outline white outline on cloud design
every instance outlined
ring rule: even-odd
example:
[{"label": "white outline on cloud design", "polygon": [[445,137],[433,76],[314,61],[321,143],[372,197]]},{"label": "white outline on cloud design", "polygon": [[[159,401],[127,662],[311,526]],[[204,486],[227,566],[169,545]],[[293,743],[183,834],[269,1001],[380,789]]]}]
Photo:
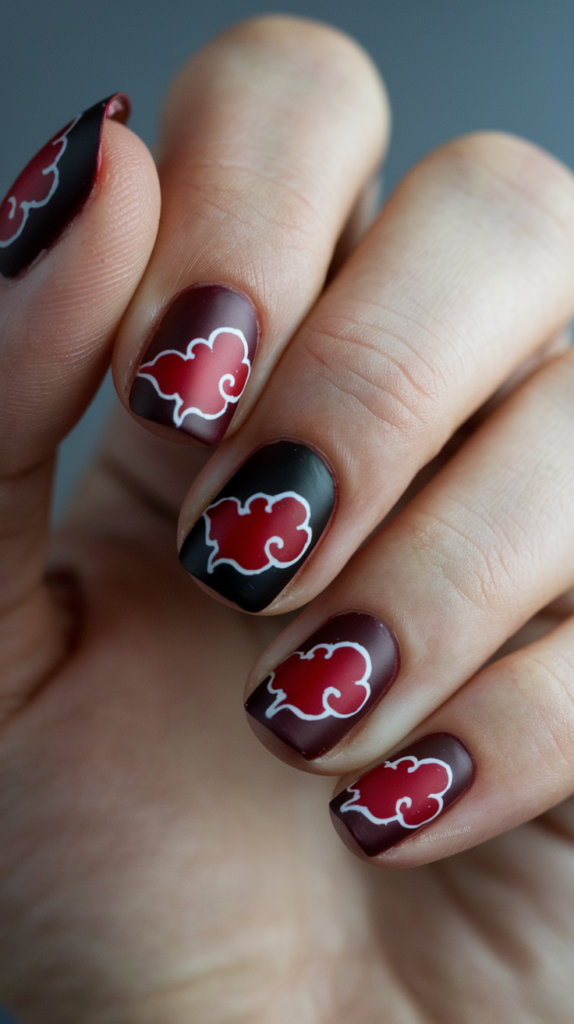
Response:
[{"label": "white outline on cloud design", "polygon": [[327,686],[323,691],[322,697],[323,711],[318,714],[305,713],[295,705],[282,702],[288,698],[286,692],[280,688],[274,689],[272,685],[275,675],[275,671],[271,672],[267,687],[269,693],[275,695],[275,702],[268,707],[265,713],[267,718],[272,718],[279,710],[288,709],[301,719],[312,721],[333,717],[343,719],[352,717],[360,712],[371,695],[371,688],[368,681],[372,670],[372,665],[369,653],[362,645],[349,641],[344,641],[333,644],[325,643],[318,644],[306,653],[298,651],[288,657],[298,655],[301,660],[313,660],[316,651],[324,648],[327,652],[325,660],[331,658],[337,649],[349,647],[353,648],[361,654],[365,661],[365,670],[361,679],[353,680],[353,685],[363,687],[365,691],[365,696],[360,706],[354,711],[344,714],[331,707],[329,701],[330,696],[342,697],[341,691],[334,686]]},{"label": "white outline on cloud design", "polygon": [[[207,569],[208,573],[212,573],[218,564],[228,564],[232,566],[243,575],[258,575],[272,567],[283,568],[293,565],[301,558],[310,545],[312,538],[312,531],[309,525],[311,510],[310,506],[305,498],[293,491],[286,491],[273,496],[260,492],[251,495],[244,506],[236,497],[227,496],[209,506],[203,514],[206,524],[206,543],[213,548],[208,560]],[[218,539],[212,539],[210,535],[211,522],[208,513],[222,503],[230,500],[236,502],[238,515],[251,515],[250,504],[259,497],[267,500],[265,511],[270,513],[274,504],[287,497],[293,497],[302,504],[306,512],[305,522],[296,527],[296,531],[306,531],[307,538],[303,548],[296,558],[286,562],[282,562],[272,555],[269,545],[274,544],[280,549],[284,546],[284,539],[279,536],[273,536],[266,541],[264,550],[269,562],[261,568],[253,570],[246,569],[233,559],[223,558],[217,558],[219,547]]]},{"label": "white outline on cloud design", "polygon": [[83,115],[78,115],[65,131],[58,137],[52,141],[52,145],[62,144],[60,151],[52,163],[41,171],[43,175],[54,173],[54,180],[47,196],[41,201],[34,200],[30,201],[24,200],[19,203],[15,196],[8,195],[5,201],[13,205],[7,220],[12,220],[19,205],[24,215],[19,228],[8,240],[0,240],[0,248],[7,248],[22,234],[28,219],[30,209],[35,209],[43,207],[51,200],[59,185],[59,170],[57,166],[67,147],[69,133],[75,126]]},{"label": "white outline on cloud design", "polygon": [[440,759],[432,758],[417,759],[415,755],[408,755],[393,761],[384,762],[385,767],[395,769],[401,762],[410,761],[414,764],[408,770],[409,774],[417,771],[419,767],[425,764],[438,764],[446,769],[448,776],[448,782],[445,788],[440,792],[427,794],[428,798],[436,799],[438,804],[438,811],[425,821],[410,825],[404,820],[402,808],[409,809],[412,805],[412,800],[409,796],[399,797],[395,805],[395,813],[391,818],[376,818],[366,806],[356,803],[361,797],[360,790],[350,786],[346,789],[355,795],[340,807],[341,812],[352,810],[359,812],[374,824],[386,825],[396,821],[403,827],[407,829],[419,828],[433,820],[440,814],[443,808],[443,797],[452,785],[453,775],[450,765]]},{"label": "white outline on cloud design", "polygon": [[[181,427],[183,421],[186,416],[193,413],[206,420],[214,420],[225,414],[230,403],[237,403],[244,391],[250,375],[251,369],[248,346],[244,335],[241,330],[229,327],[220,327],[211,332],[208,339],[196,338],[189,342],[185,353],[172,349],[166,349],[159,353],[150,362],[142,364],[137,375],[151,382],[159,396],[164,399],[175,401],[172,417],[176,427]],[[240,365],[247,365],[247,376],[243,387],[239,395],[235,396],[229,395],[223,390],[224,384],[228,382],[232,385],[236,382],[233,374],[228,372],[223,374],[218,383],[219,393],[224,400],[224,407],[220,412],[213,414],[204,413],[199,407],[191,406],[181,410],[185,400],[177,392],[167,394],[161,391],[158,381],[152,374],[143,372],[146,368],[152,367],[165,355],[172,354],[177,356],[185,362],[195,359],[194,348],[198,345],[205,345],[213,351],[213,346],[218,336],[223,333],[232,334],[240,338],[244,348],[244,354]]]}]

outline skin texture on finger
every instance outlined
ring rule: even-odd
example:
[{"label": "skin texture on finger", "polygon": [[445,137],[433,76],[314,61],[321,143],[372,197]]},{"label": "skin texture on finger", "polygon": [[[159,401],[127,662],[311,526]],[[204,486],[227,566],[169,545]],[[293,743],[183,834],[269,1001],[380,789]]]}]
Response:
[{"label": "skin texture on finger", "polygon": [[[322,749],[335,748],[306,767],[312,771],[340,773],[376,759],[379,749],[394,747],[482,666],[535,614],[573,583],[574,533],[570,511],[574,502],[572,390],[574,386],[574,353],[570,350],[544,365],[503,404],[424,490],[359,552],[332,586],[289,627],[254,670],[248,688],[248,707],[259,723],[257,734],[290,763],[305,764],[284,746],[278,748],[272,733],[306,757],[323,753],[310,736],[310,725],[304,726],[294,718],[310,711],[318,717],[314,732],[323,734]],[[297,692],[301,667],[289,674],[295,652],[307,652],[310,634],[323,641],[335,639],[321,636],[326,621],[338,644],[351,644],[360,663],[336,669],[332,650],[323,664],[317,655],[295,709],[274,712],[275,691]],[[399,675],[379,677],[372,640],[348,618],[352,608],[370,614],[372,622],[390,623],[400,642],[402,663]],[[333,685],[350,696],[349,718],[340,720],[337,701],[327,697]],[[370,688],[384,699],[374,708],[360,686]]]},{"label": "skin texture on finger", "polygon": [[[295,337],[243,431],[221,447],[194,486],[183,507],[180,522],[181,541],[236,469],[259,447],[284,437],[302,442],[323,456],[334,471],[339,507],[309,566],[292,584],[293,570],[288,570],[282,595],[266,607],[265,612],[287,611],[309,600],[323,589],[394,504],[422,466],[432,459],[460,424],[496,390],[513,369],[571,316],[574,300],[574,182],[569,172],[529,144],[506,136],[482,135],[455,141],[423,161],[405,180]],[[226,599],[238,599],[204,573],[197,577]]]},{"label": "skin texture on finger", "polygon": [[543,365],[557,355],[570,350],[572,343],[571,335],[572,331],[570,324],[543,343],[531,356],[527,357],[494,393],[449,439],[435,458],[422,468],[382,522],[381,526],[391,521],[447,463],[474,434],[490,415],[520,386]]},{"label": "skin texture on finger", "polygon": [[427,1019],[447,1024],[474,1023],[482,1020],[534,1024],[538,1021],[567,1024],[571,1011],[571,988],[568,980],[572,945],[572,846],[565,836],[546,828],[540,819],[475,848],[425,867],[389,873],[369,871],[372,899],[382,915],[384,929],[391,938],[388,955],[399,980],[416,994],[417,1005],[425,1007]]},{"label": "skin texture on finger", "polygon": [[99,172],[91,193],[79,215],[53,248],[20,279],[0,285],[0,329],[2,333],[0,404],[0,633],[4,641],[2,671],[5,712],[46,676],[63,653],[67,641],[61,613],[41,582],[46,554],[51,475],[55,447],[82,413],[100,382],[107,366],[113,334],[147,263],[156,232],[159,209],[159,193],[155,169],[147,148],[123,125],[105,121]]},{"label": "skin texture on finger", "polygon": [[[430,825],[409,837],[405,830],[400,844],[370,860],[391,867],[413,866],[427,863],[483,842],[542,814],[571,795],[574,778],[574,757],[572,751],[574,664],[574,621],[570,619],[542,639],[502,659],[480,673],[448,701],[409,738],[406,749],[427,736],[446,732],[462,739],[475,760],[475,775],[471,785],[444,818],[442,814]],[[346,777],[338,788],[339,792],[355,786],[355,775],[352,781]],[[402,751],[391,751],[388,761],[395,761]]]},{"label": "skin texture on finger", "polygon": [[388,131],[389,116],[383,87],[370,60],[355,43],[334,29],[301,19],[268,16],[233,27],[198,53],[178,77],[167,99],[160,150],[159,173],[164,200],[157,243],[147,271],[123,325],[114,359],[115,382],[122,398],[150,429],[172,439],[191,436],[210,444],[219,442],[233,415],[233,430],[241,423],[256,400],[284,346],[321,292],[338,238],[357,201],[381,161]]}]

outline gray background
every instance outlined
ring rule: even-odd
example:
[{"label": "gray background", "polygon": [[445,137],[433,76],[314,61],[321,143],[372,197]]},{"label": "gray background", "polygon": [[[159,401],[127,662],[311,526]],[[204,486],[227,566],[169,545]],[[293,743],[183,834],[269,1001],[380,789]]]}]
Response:
[{"label": "gray background", "polygon": [[[299,3],[257,3],[250,0],[211,0],[203,4],[189,0],[2,0],[0,7],[1,40],[0,85],[1,107],[0,196],[6,191],[21,168],[51,134],[78,112],[119,88],[130,93],[135,111],[130,126],[152,146],[161,96],[175,70],[187,55],[220,29],[241,18],[267,11],[297,13],[332,22],[353,35],[368,49],[384,73],[394,107],[394,135],[386,172],[387,190],[428,149],[457,134],[483,128],[507,130],[532,138],[574,168],[574,0],[309,0]],[[74,483],[95,447],[113,397],[109,381],[82,421],[62,445],[56,493],[57,508],[61,510]],[[12,1020],[0,1010],[0,1024]]]}]

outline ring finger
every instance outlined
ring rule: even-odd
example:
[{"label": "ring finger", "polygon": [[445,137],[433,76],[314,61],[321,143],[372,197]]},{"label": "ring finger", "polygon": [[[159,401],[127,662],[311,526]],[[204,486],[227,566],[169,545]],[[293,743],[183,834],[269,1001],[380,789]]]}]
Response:
[{"label": "ring finger", "polygon": [[[311,762],[310,770],[333,773],[354,770],[397,744],[474,674],[526,621],[574,583],[574,532],[570,510],[574,501],[574,427],[571,398],[574,382],[574,356],[572,349],[538,370],[480,429],[436,477],[391,522],[357,554],[337,580],[273,644],[254,671],[252,681],[258,683],[246,706],[261,738],[288,759],[305,766],[294,750]],[[402,662],[399,674],[398,643],[384,623],[390,623],[400,643]]]}]

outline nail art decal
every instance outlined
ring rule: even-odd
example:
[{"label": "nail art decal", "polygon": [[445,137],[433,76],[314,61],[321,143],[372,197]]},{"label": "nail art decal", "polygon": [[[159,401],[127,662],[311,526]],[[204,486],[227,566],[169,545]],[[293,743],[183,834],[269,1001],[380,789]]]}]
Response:
[{"label": "nail art decal", "polygon": [[341,813],[351,811],[363,814],[371,823],[386,825],[396,821],[404,828],[417,828],[432,821],[443,810],[443,796],[451,788],[453,780],[452,768],[445,762],[436,758],[419,759],[412,754],[385,762],[376,776],[370,775],[348,788],[353,795],[340,806]]},{"label": "nail art decal", "polygon": [[218,565],[227,564],[232,566],[243,575],[254,575],[266,571],[271,567],[284,568],[296,564],[312,542],[312,531],[309,525],[311,510],[307,500],[292,490],[273,496],[259,492],[251,496],[244,505],[235,497],[225,497],[209,506],[204,515],[206,522],[206,542],[213,548],[208,561],[207,570],[210,575]]},{"label": "nail art decal", "polygon": [[309,760],[316,758],[333,747],[370,712],[388,690],[398,675],[400,660],[398,642],[388,626],[373,616],[364,613],[352,612],[337,616],[327,622],[276,668],[255,690],[245,705],[248,714]]},{"label": "nail art decal", "polygon": [[7,278],[15,277],[55,241],[70,221],[76,216],[92,189],[99,167],[102,129],[107,117],[126,123],[130,112],[129,99],[123,94],[119,93],[97,104],[78,116],[48,142],[29,163],[14,183],[0,207],[0,273]]},{"label": "nail art decal", "polygon": [[334,824],[344,840],[350,835],[368,856],[373,856],[395,845],[410,834],[433,821],[470,786],[473,776],[473,760],[461,742],[449,734],[435,734],[422,740],[371,770],[337,796],[330,804]]},{"label": "nail art decal", "polygon": [[21,175],[14,184],[0,211],[0,248],[8,248],[19,238],[27,223],[30,211],[44,206],[50,201],[59,185],[60,177],[58,164],[68,145],[68,134],[77,125],[78,117],[40,151],[27,167],[25,175]]},{"label": "nail art decal", "polygon": [[[289,710],[302,720],[317,721],[328,717],[345,718],[354,717],[364,706],[371,694],[370,678],[372,667],[369,654],[361,645],[349,642],[342,642],[335,644],[318,644],[306,653],[297,651],[270,674],[267,691],[275,697],[265,713],[266,718],[273,718],[280,710]],[[328,684],[336,682],[337,686]]]},{"label": "nail art decal", "polygon": [[189,342],[185,354],[173,349],[165,350],[148,363],[142,364],[137,376],[149,380],[161,398],[174,402],[172,417],[174,425],[180,428],[186,416],[193,413],[206,420],[217,419],[226,412],[229,404],[237,402],[245,388],[251,367],[246,340],[242,331],[224,326],[212,332],[207,340],[198,338]]},{"label": "nail art decal", "polygon": [[247,611],[257,612],[268,606],[283,589],[315,547],[329,520],[335,504],[335,489],[332,477],[324,461],[307,446],[289,441],[278,441],[256,451],[228,482],[196,523],[185,540],[180,553],[181,563],[192,575]]},{"label": "nail art decal", "polygon": [[130,393],[130,407],[138,416],[178,429],[208,444],[216,444],[223,436],[248,382],[258,343],[258,320],[254,306],[244,294],[233,289],[212,284],[203,284],[190,287],[177,296],[164,315],[144,356]]}]

